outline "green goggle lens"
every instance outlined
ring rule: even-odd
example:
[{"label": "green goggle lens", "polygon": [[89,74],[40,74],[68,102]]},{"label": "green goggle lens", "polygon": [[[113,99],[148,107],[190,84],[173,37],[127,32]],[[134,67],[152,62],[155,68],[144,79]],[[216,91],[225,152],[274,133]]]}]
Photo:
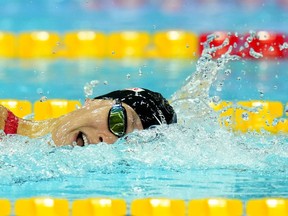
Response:
[{"label": "green goggle lens", "polygon": [[116,104],[110,109],[108,119],[108,125],[109,129],[112,133],[118,137],[121,137],[125,135],[126,129],[127,116],[125,108],[120,104]]}]

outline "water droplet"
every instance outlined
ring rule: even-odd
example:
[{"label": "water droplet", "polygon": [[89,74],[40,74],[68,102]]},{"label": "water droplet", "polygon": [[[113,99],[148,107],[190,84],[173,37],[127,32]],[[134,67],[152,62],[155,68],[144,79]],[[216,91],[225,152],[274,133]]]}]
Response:
[{"label": "water droplet", "polygon": [[259,94],[259,95],[262,99],[264,95],[264,92],[261,90],[258,90]]},{"label": "water droplet", "polygon": [[276,119],[273,119],[272,126],[276,126],[278,123],[279,122],[278,119],[274,118]]},{"label": "water droplet", "polygon": [[89,82],[91,83],[90,84],[94,87],[99,84],[99,81],[97,80],[93,80]]},{"label": "water droplet", "polygon": [[212,102],[216,104],[218,104],[221,100],[219,96],[213,96],[212,98]]},{"label": "water droplet", "polygon": [[224,73],[225,73],[226,76],[228,76],[232,73],[231,70],[232,69],[226,69]]},{"label": "water droplet", "polygon": [[43,102],[47,100],[47,97],[46,96],[42,96],[39,100],[41,102]]},{"label": "water droplet", "polygon": [[138,75],[141,76],[142,76],[143,72],[142,73],[142,68],[139,68],[138,71]]},{"label": "water droplet", "polygon": [[93,93],[93,88],[100,83],[99,82],[98,80],[94,80],[90,81],[91,82],[85,84],[84,89],[85,98],[86,97],[91,96]]},{"label": "water droplet", "polygon": [[279,45],[280,49],[281,52],[283,49],[287,49],[288,47],[288,43],[286,42],[285,42],[281,45]]},{"label": "water droplet", "polygon": [[114,55],[115,53],[115,51],[112,51],[111,54]]},{"label": "water droplet", "polygon": [[249,43],[245,42],[244,45],[245,48],[248,48],[249,47]]},{"label": "water droplet", "polygon": [[225,118],[225,122],[229,124],[229,125],[232,124],[231,116],[229,116]]},{"label": "water droplet", "polygon": [[218,84],[216,88],[216,91],[221,92],[222,91],[223,83],[221,82],[219,83]]},{"label": "water droplet", "polygon": [[195,98],[194,101],[197,105],[198,104],[200,103],[200,99],[199,98]]},{"label": "water droplet", "polygon": [[247,112],[243,112],[242,114],[242,118],[244,121],[248,121],[249,119],[249,114]]},{"label": "water droplet", "polygon": [[241,79],[241,77],[237,77],[237,80],[240,81]]},{"label": "water droplet", "polygon": [[269,49],[269,51],[273,52],[275,50],[273,46],[270,46]]},{"label": "water droplet", "polygon": [[288,103],[285,107],[285,114],[288,115]]},{"label": "water droplet", "polygon": [[263,55],[262,54],[257,52],[252,48],[250,48],[249,53],[251,56],[257,59],[263,57]]},{"label": "water droplet", "polygon": [[279,89],[278,88],[277,84],[276,86],[275,84],[273,88],[275,89],[273,90],[275,90]]},{"label": "water droplet", "polygon": [[103,83],[104,85],[108,85],[108,81],[104,81]]},{"label": "water droplet", "polygon": [[130,79],[131,77],[130,73],[129,75],[128,73],[126,76],[127,79]]},{"label": "water droplet", "polygon": [[246,41],[249,43],[251,43],[253,39],[253,38],[254,37],[251,36],[247,37]]}]

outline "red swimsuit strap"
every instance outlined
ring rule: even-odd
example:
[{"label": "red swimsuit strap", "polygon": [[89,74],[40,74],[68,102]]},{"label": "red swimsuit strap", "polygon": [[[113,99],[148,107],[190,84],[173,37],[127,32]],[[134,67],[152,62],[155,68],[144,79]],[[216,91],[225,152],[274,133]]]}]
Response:
[{"label": "red swimsuit strap", "polygon": [[7,134],[17,134],[18,125],[19,121],[18,117],[14,115],[11,111],[8,110],[7,113],[7,117],[5,121],[4,132]]}]

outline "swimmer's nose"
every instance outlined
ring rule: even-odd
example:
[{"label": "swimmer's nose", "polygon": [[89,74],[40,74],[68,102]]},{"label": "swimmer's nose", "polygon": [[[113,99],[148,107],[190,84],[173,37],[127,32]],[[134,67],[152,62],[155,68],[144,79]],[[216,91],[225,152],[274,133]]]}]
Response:
[{"label": "swimmer's nose", "polygon": [[103,142],[104,141],[102,136],[99,136],[99,142]]}]

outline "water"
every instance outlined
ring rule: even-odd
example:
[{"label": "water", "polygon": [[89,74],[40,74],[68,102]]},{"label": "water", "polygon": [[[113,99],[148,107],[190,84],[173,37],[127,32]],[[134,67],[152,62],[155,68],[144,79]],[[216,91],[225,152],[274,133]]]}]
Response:
[{"label": "water", "polygon": [[[44,98],[62,98],[82,100],[87,96],[91,97],[117,89],[139,86],[161,92],[167,98],[174,99],[173,104],[178,114],[179,125],[160,126],[152,130],[136,131],[113,145],[100,144],[83,147],[68,147],[56,148],[51,145],[51,135],[37,139],[31,139],[19,136],[0,137],[0,195],[13,201],[23,197],[44,196],[61,197],[71,200],[88,197],[105,197],[122,198],[129,202],[135,198],[150,197],[160,197],[177,198],[187,200],[197,198],[214,197],[238,198],[244,201],[252,198],[269,197],[288,197],[287,171],[287,135],[278,135],[247,133],[232,133],[219,126],[216,114],[205,105],[210,100],[246,101],[251,99],[278,100],[285,104],[288,100],[287,93],[287,61],[265,61],[259,58],[255,61],[234,60],[222,62],[219,66],[207,56],[199,62],[187,60],[72,60],[36,60],[4,59],[0,61],[0,98],[28,99],[33,102]],[[287,8],[278,5],[273,0],[261,1],[253,7],[247,7],[243,1],[219,1],[215,4],[201,4],[202,1],[185,1],[180,9],[175,11],[159,9],[160,2],[149,1],[153,6],[146,6],[130,10],[113,7],[111,1],[98,1],[105,6],[97,8],[87,7],[92,1],[82,1],[86,4],[79,5],[81,1],[26,1],[1,1],[0,29],[16,32],[35,30],[50,30],[62,33],[73,30],[86,29],[100,30],[106,33],[124,29],[143,30],[152,33],[156,31],[171,29],[182,29],[199,33],[207,31],[220,30],[247,32],[253,29],[281,31],[287,27]],[[85,95],[84,87],[91,87],[91,95]],[[204,81],[206,87],[198,89],[199,80]],[[196,70],[199,74],[193,75]],[[181,98],[185,100],[175,100]]]},{"label": "water", "polygon": [[107,59],[101,60],[94,59],[72,60],[13,60],[3,59],[0,63],[2,70],[0,83],[3,88],[0,89],[0,98],[6,98],[27,99],[31,101],[35,101],[40,99],[44,95],[50,98],[63,98],[81,100],[85,98],[84,87],[93,80],[99,81],[98,85],[93,88],[93,94],[91,97],[103,94],[113,90],[136,86],[147,87],[152,87],[156,91],[160,91],[164,96],[169,97],[175,92],[176,88],[182,84],[187,76],[189,75],[195,66],[195,61],[179,60],[143,60],[139,59],[117,60],[111,60]]},{"label": "water", "polygon": [[[211,95],[218,96],[219,100],[227,98],[233,99],[251,97],[250,88],[234,89],[233,94],[242,91],[241,97],[231,95],[229,91],[235,80],[243,85],[248,83],[258,94],[254,98],[265,97],[258,92],[261,88],[256,86],[250,78],[253,74],[254,67],[234,56],[227,54],[218,59],[213,59],[205,52],[198,61],[179,65],[175,68],[177,64],[165,66],[160,64],[160,70],[156,70],[157,62],[140,62],[141,74],[139,74],[139,64],[135,67],[119,67],[116,60],[113,65],[117,70],[109,73],[109,79],[101,74],[86,72],[94,69],[108,71],[103,64],[99,67],[99,62],[84,65],[85,69],[76,69],[76,74],[72,69],[73,78],[63,82],[64,86],[60,87],[51,81],[62,77],[68,69],[62,61],[55,69],[64,73],[51,74],[47,72],[50,67],[44,67],[45,73],[39,73],[37,79],[41,80],[45,76],[42,82],[30,85],[24,93],[29,98],[37,98],[44,94],[54,98],[53,91],[70,90],[60,94],[69,98],[71,91],[75,92],[72,87],[83,89],[86,83],[92,81],[97,84],[93,91],[102,91],[116,86],[120,77],[125,81],[119,85],[142,84],[146,87],[154,87],[163,91],[165,95],[171,95],[171,102],[178,114],[179,124],[171,125],[163,125],[150,130],[133,132],[113,145],[100,144],[83,147],[66,147],[56,148],[51,145],[51,139],[50,135],[34,140],[25,137],[17,136],[2,137],[0,144],[0,196],[13,200],[21,197],[42,196],[63,197],[70,200],[88,197],[114,197],[122,198],[129,202],[135,198],[146,197],[160,197],[177,198],[187,200],[195,198],[216,197],[238,198],[244,201],[253,198],[278,196],[287,197],[287,172],[288,148],[286,135],[277,135],[250,133],[233,133],[219,126],[217,119],[217,113],[213,112],[207,105],[211,100]],[[273,90],[285,92],[285,79],[276,79],[273,73],[274,79],[267,81],[270,85],[264,90],[266,98],[273,99],[278,98],[284,101],[288,98],[277,93],[267,93]],[[178,71],[188,71],[190,76],[184,81],[178,73],[172,73]],[[279,63],[268,62],[266,68],[275,68]],[[228,88],[229,94],[225,95],[225,91],[219,91],[219,79],[222,83],[220,89]],[[255,76],[270,76],[264,69]],[[240,63],[242,67],[240,74],[234,66]],[[26,76],[25,84],[34,82]],[[80,91],[77,97],[84,97],[84,92]],[[12,84],[20,81],[10,78]],[[265,63],[259,62],[253,63],[257,66]],[[280,68],[276,73],[281,76]],[[158,74],[162,79],[157,81]],[[212,86],[218,86],[214,91]],[[241,72],[248,69],[253,71]],[[72,67],[76,64],[70,62]],[[167,82],[162,86],[163,80]],[[272,87],[279,86],[276,90]],[[42,71],[37,69],[35,73]],[[100,80],[98,84],[95,80]]]},{"label": "water", "polygon": [[47,145],[50,139],[29,140],[25,138],[13,137],[1,142],[1,195],[12,200],[22,197],[39,196],[44,196],[62,197],[71,200],[87,197],[114,197],[123,198],[129,202],[135,198],[146,197],[158,197],[179,198],[187,200],[194,198],[213,197],[239,198],[245,200],[252,198],[271,196],[287,196],[287,137],[276,136],[244,135],[235,135],[213,125],[208,129],[207,122],[202,124],[196,123],[189,128],[174,125],[169,127],[164,126],[152,131],[136,132],[128,136],[127,141],[121,140],[112,146],[104,144],[92,145],[82,148],[78,147],[74,148],[68,147],[54,148]]}]

